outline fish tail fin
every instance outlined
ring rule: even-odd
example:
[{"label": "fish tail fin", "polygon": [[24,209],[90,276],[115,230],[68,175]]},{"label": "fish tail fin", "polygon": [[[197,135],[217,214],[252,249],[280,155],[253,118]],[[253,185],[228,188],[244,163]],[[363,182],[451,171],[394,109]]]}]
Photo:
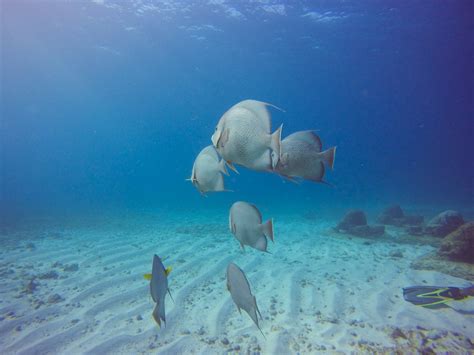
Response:
[{"label": "fish tail fin", "polygon": [[335,157],[336,151],[336,147],[332,147],[332,148],[326,150],[320,153],[324,162],[333,170],[334,166]]},{"label": "fish tail fin", "polygon": [[161,326],[160,309],[160,307],[158,303],[157,303],[153,311],[152,316],[155,321],[158,325],[160,328]]},{"label": "fish tail fin", "polygon": [[270,238],[273,243],[274,241],[273,223],[273,219],[271,219],[269,220],[263,224],[262,225],[262,229],[263,233],[266,237]]},{"label": "fish tail fin", "polygon": [[221,161],[219,163],[218,167],[220,172],[224,174],[225,175],[229,176],[229,174],[227,170],[225,160],[221,159]]},{"label": "fish tail fin", "polygon": [[164,297],[162,301],[161,299],[159,310],[159,316],[163,321],[165,324],[166,325],[165,307]]},{"label": "fish tail fin", "polygon": [[283,123],[271,136],[270,145],[270,149],[276,153],[276,158],[272,158],[272,166],[274,170],[278,162],[281,157],[281,138]]}]

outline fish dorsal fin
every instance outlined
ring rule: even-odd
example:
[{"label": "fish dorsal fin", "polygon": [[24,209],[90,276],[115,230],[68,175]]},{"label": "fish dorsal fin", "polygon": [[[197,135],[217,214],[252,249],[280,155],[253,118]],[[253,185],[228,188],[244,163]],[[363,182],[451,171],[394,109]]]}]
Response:
[{"label": "fish dorsal fin", "polygon": [[322,148],[322,143],[318,135],[316,135],[313,131],[309,130],[305,131],[301,131],[293,133],[285,138],[284,140],[287,141],[298,141],[303,142],[313,147],[317,152],[321,152]]},{"label": "fish dorsal fin", "polygon": [[203,148],[199,154],[200,155],[208,155],[212,157],[213,159],[217,160],[219,159],[218,154],[214,147],[215,146],[210,145],[204,148]]},{"label": "fish dorsal fin", "polygon": [[256,213],[258,214],[260,223],[261,223],[263,219],[262,220],[262,216],[260,212],[257,207],[253,204],[251,204],[249,203],[248,205],[255,210]]},{"label": "fish dorsal fin", "polygon": [[270,114],[267,108],[268,104],[260,101],[248,99],[240,102],[233,107],[239,107],[244,108],[250,111],[255,114],[258,119],[258,121],[261,126],[265,131],[269,133],[271,129],[271,119]]}]

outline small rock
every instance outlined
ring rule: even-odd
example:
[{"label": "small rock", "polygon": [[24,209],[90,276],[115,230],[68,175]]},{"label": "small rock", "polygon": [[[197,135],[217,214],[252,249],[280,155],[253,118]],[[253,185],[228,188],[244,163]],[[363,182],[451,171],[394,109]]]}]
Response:
[{"label": "small rock", "polygon": [[206,344],[213,344],[217,341],[217,337],[210,337],[212,338],[208,338],[206,342],[208,343]]},{"label": "small rock", "polygon": [[348,212],[347,212],[342,221],[336,226],[336,230],[347,231],[351,231],[354,227],[359,226],[363,226],[367,225],[367,219],[364,212],[361,210],[352,210]]},{"label": "small rock", "polygon": [[37,250],[36,249],[36,248],[35,244],[30,242],[31,243],[27,243],[26,246],[26,248],[30,250],[31,251]]},{"label": "small rock", "polygon": [[67,272],[74,272],[79,270],[79,267],[77,263],[73,264],[69,264],[64,266],[63,270]]},{"label": "small rock", "polygon": [[52,304],[57,303],[64,301],[64,297],[63,299],[59,294],[56,294],[49,296],[48,301],[48,303]]},{"label": "small rock", "polygon": [[227,346],[228,344],[229,346],[229,341],[225,336],[222,340],[221,338],[221,342],[222,344]]},{"label": "small rock", "polygon": [[144,319],[143,318],[141,315],[137,315],[136,318],[136,320],[140,321]]},{"label": "small rock", "polygon": [[399,258],[403,258],[403,254],[402,251],[398,250],[392,250],[389,254],[390,257]]},{"label": "small rock", "polygon": [[24,292],[27,293],[31,294],[35,292],[39,284],[33,279],[31,279],[26,286]]},{"label": "small rock", "polygon": [[403,218],[404,217],[404,213],[400,206],[398,205],[393,205],[388,207],[379,215],[377,219],[379,223],[392,225],[395,221]]},{"label": "small rock", "polygon": [[22,326],[21,325],[17,325],[15,328],[15,331],[19,331],[17,332],[22,331]]},{"label": "small rock", "polygon": [[37,277],[40,279],[57,279],[59,278],[59,274],[55,271],[51,270],[53,271],[51,271],[47,273],[42,274]]},{"label": "small rock", "polygon": [[400,338],[407,339],[406,335],[398,328],[395,328],[392,332],[391,337],[394,339]]}]

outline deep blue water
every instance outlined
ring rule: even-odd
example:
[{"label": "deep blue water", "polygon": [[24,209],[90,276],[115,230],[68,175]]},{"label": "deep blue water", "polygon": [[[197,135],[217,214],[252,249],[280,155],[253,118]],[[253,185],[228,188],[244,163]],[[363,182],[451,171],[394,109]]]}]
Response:
[{"label": "deep blue water", "polygon": [[[172,6],[160,1],[121,2],[105,1],[25,1],[7,0],[1,2],[1,91],[2,216],[12,219],[37,214],[169,208],[226,208],[237,199],[255,201],[261,205],[297,208],[300,203],[321,210],[393,203],[429,206],[439,209],[471,207],[474,200],[473,125],[474,39],[472,1],[270,1],[254,2],[232,1],[174,1]],[[299,185],[284,182],[278,176],[239,169],[241,173],[226,180],[226,186],[236,192],[203,198],[185,178],[189,177],[195,156],[207,144],[220,116],[232,105],[249,97],[284,107],[285,113],[273,110],[273,129],[284,123],[283,136],[302,129],[317,129],[326,148],[337,144],[336,168],[325,177],[334,187],[307,182]]]}]

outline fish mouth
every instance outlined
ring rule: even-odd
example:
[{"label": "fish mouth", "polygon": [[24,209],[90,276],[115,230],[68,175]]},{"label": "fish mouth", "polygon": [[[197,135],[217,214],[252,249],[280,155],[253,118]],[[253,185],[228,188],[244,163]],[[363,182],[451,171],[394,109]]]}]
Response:
[{"label": "fish mouth", "polygon": [[217,146],[219,139],[220,133],[219,135],[217,131],[212,135],[211,139],[213,146],[217,148]]},{"label": "fish mouth", "polygon": [[277,164],[281,161],[280,157],[276,154],[272,154],[271,157],[271,161],[272,169],[275,170],[276,170],[276,169],[279,164]]}]

